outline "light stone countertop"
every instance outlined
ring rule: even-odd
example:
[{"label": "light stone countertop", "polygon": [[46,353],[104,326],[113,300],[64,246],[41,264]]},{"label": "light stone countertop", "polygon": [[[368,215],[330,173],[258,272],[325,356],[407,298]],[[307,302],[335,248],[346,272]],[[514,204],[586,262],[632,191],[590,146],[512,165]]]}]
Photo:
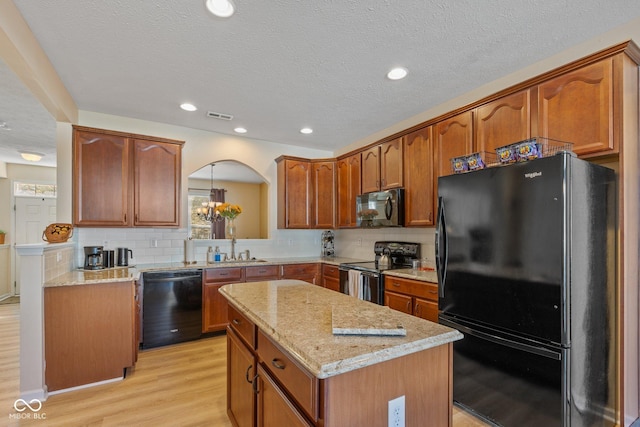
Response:
[{"label": "light stone countertop", "polygon": [[[298,280],[277,280],[260,282],[228,284],[221,287],[220,292],[236,308],[291,355],[312,374],[321,379],[329,377],[381,362],[455,341],[464,337],[457,330],[397,311]],[[341,310],[342,323],[349,314],[353,314],[357,324],[361,324],[363,317],[369,317],[369,322],[372,327],[380,323],[376,319],[383,319],[385,323],[401,324],[406,330],[406,336],[377,336],[333,335],[332,330],[332,310]]]},{"label": "light stone countertop", "polygon": [[52,279],[44,283],[44,287],[70,286],[118,282],[130,280],[139,280],[141,273],[152,271],[193,269],[259,266],[304,263],[315,263],[319,262],[338,266],[340,263],[349,262],[358,262],[364,260],[340,257],[319,257],[263,258],[265,262],[248,262],[244,261],[240,262],[236,261],[232,262],[221,262],[210,264],[200,262],[195,264],[175,263],[162,263],[135,265],[128,267],[120,267],[98,270],[89,270],[77,269],[66,273]]},{"label": "light stone countertop", "polygon": [[400,277],[420,281],[434,283],[438,283],[437,273],[434,271],[418,271],[411,269],[398,269],[394,270],[388,270],[384,271],[385,275]]}]

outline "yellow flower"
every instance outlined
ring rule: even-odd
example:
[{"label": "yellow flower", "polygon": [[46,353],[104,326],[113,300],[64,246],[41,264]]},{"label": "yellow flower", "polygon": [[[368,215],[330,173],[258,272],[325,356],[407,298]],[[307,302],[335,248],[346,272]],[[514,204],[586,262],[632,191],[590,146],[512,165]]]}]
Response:
[{"label": "yellow flower", "polygon": [[242,213],[242,208],[238,205],[227,203],[223,203],[218,205],[214,208],[214,212],[220,215],[225,218],[235,219],[238,215]]}]

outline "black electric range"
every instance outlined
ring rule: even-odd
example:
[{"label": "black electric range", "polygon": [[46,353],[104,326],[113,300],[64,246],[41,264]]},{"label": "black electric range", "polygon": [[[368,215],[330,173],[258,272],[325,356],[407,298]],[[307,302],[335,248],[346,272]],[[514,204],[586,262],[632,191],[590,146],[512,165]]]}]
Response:
[{"label": "black electric range", "polygon": [[[385,241],[379,241],[374,243],[374,251],[375,257],[374,261],[370,261],[347,263],[343,263],[339,265],[340,275],[340,284],[341,292],[358,298],[376,303],[380,305],[384,305],[384,278],[383,271],[388,270],[412,267],[412,261],[420,258],[420,243]],[[383,253],[388,253],[392,261],[389,266],[380,266],[378,262]]]}]

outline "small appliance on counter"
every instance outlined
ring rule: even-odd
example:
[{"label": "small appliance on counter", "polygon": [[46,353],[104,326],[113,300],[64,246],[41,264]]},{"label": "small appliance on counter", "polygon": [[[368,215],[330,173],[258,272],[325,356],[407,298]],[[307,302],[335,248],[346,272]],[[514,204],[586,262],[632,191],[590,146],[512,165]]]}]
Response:
[{"label": "small appliance on counter", "polygon": [[323,231],[321,239],[322,245],[321,256],[326,257],[335,255],[334,244],[334,233],[331,231]]},{"label": "small appliance on counter", "polygon": [[118,247],[116,253],[116,265],[119,266],[127,266],[129,265],[128,261],[129,255],[133,258],[132,250],[127,248],[122,247]]},{"label": "small appliance on counter", "polygon": [[89,270],[98,270],[104,268],[103,261],[103,246],[85,246],[84,248],[85,258],[84,269]]}]

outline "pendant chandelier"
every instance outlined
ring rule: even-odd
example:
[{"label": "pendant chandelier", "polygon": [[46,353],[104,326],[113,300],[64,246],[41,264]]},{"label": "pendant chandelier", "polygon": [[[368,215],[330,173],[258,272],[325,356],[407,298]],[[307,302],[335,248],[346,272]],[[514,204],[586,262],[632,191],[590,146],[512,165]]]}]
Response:
[{"label": "pendant chandelier", "polygon": [[209,222],[220,221],[225,219],[215,212],[215,207],[222,202],[215,200],[215,192],[213,186],[213,168],[215,165],[215,163],[211,163],[210,187],[209,202],[203,202],[202,207],[196,208],[195,212],[198,218],[205,221]]}]

